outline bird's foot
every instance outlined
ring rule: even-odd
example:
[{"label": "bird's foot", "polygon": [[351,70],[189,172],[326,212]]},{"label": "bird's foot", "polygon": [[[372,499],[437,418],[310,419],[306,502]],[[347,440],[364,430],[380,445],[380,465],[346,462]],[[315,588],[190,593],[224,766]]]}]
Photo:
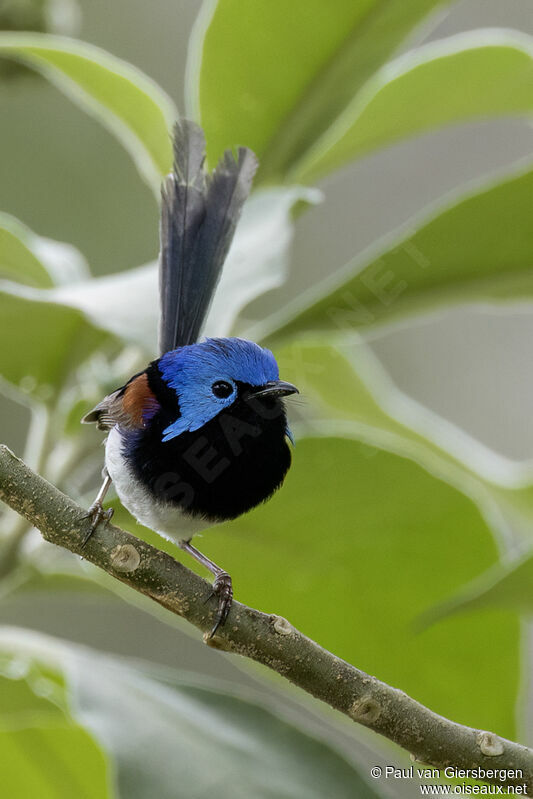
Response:
[{"label": "bird's foot", "polygon": [[101,522],[108,523],[112,517],[114,512],[114,508],[111,508],[104,510],[102,503],[96,500],[89,508],[87,513],[82,518],[82,520],[87,519],[91,519],[91,524],[82,542],[82,547],[84,547]]},{"label": "bird's foot", "polygon": [[214,636],[218,628],[224,624],[231,608],[233,597],[232,580],[230,575],[226,572],[222,572],[216,576],[213,584],[212,591],[209,596],[208,600],[213,597],[218,597],[218,605],[215,617],[215,623],[209,635],[209,639]]}]

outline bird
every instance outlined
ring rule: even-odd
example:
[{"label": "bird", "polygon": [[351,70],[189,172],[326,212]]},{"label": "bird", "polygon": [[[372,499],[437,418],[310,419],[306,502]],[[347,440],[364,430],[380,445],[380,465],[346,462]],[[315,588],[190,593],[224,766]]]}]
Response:
[{"label": "bird", "polygon": [[160,301],[159,356],[95,406],[80,420],[106,432],[103,483],[86,516],[91,522],[84,545],[100,524],[109,521],[113,509],[103,509],[107,492],[113,483],[119,500],[137,521],[179,546],[214,575],[212,594],[217,601],[210,637],[225,623],[233,600],[233,586],[230,574],[204,555],[190,542],[195,534],[211,526],[234,519],[268,500],[283,482],[291,464],[291,436],[284,399],[299,392],[295,385],[280,379],[277,361],[269,350],[249,340],[235,337],[202,339],[201,332],[258,164],[251,149],[226,150],[212,173],[205,167],[205,137],[200,125],[182,118],[176,122],[173,133],[173,168],[163,182],[161,194],[159,277]]}]

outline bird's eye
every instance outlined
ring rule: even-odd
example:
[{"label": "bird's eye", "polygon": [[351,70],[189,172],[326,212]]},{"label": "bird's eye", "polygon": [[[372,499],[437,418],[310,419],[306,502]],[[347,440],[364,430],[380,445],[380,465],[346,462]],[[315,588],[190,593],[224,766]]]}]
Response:
[{"label": "bird's eye", "polygon": [[215,382],[212,386],[212,393],[218,398],[226,398],[230,396],[233,392],[234,388],[231,384],[225,381],[220,380]]}]

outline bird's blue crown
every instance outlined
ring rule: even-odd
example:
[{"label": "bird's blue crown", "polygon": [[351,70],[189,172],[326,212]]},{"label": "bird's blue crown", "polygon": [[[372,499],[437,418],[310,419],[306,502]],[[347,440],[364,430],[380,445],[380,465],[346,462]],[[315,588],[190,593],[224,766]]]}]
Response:
[{"label": "bird's blue crown", "polygon": [[[160,358],[159,369],[165,383],[176,391],[180,412],[179,418],[164,430],[163,441],[167,441],[186,431],[195,432],[224,409],[230,407],[237,397],[237,383],[244,383],[253,386],[261,386],[280,377],[277,362],[271,352],[250,341],[238,338],[209,338],[202,342],[184,346],[166,353]],[[218,383],[228,384],[222,393],[228,396],[217,396],[217,390],[213,387]]]}]

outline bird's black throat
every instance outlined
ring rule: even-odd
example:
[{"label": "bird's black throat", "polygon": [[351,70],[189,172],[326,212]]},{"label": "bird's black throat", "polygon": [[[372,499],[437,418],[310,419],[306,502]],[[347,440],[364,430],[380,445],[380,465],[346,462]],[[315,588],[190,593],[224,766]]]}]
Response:
[{"label": "bird's black throat", "polygon": [[197,431],[183,433],[163,443],[163,431],[180,415],[176,395],[160,382],[157,372],[151,368],[148,372],[150,385],[161,404],[160,409],[144,430],[123,431],[124,453],[134,474],[159,502],[175,505],[192,514],[210,521],[220,521],[232,519],[248,511],[270,497],[283,481],[291,462],[291,454],[287,439],[287,423],[283,401],[276,397],[260,397],[248,396],[252,388],[243,384],[239,385],[239,396],[231,407],[221,412]]}]

